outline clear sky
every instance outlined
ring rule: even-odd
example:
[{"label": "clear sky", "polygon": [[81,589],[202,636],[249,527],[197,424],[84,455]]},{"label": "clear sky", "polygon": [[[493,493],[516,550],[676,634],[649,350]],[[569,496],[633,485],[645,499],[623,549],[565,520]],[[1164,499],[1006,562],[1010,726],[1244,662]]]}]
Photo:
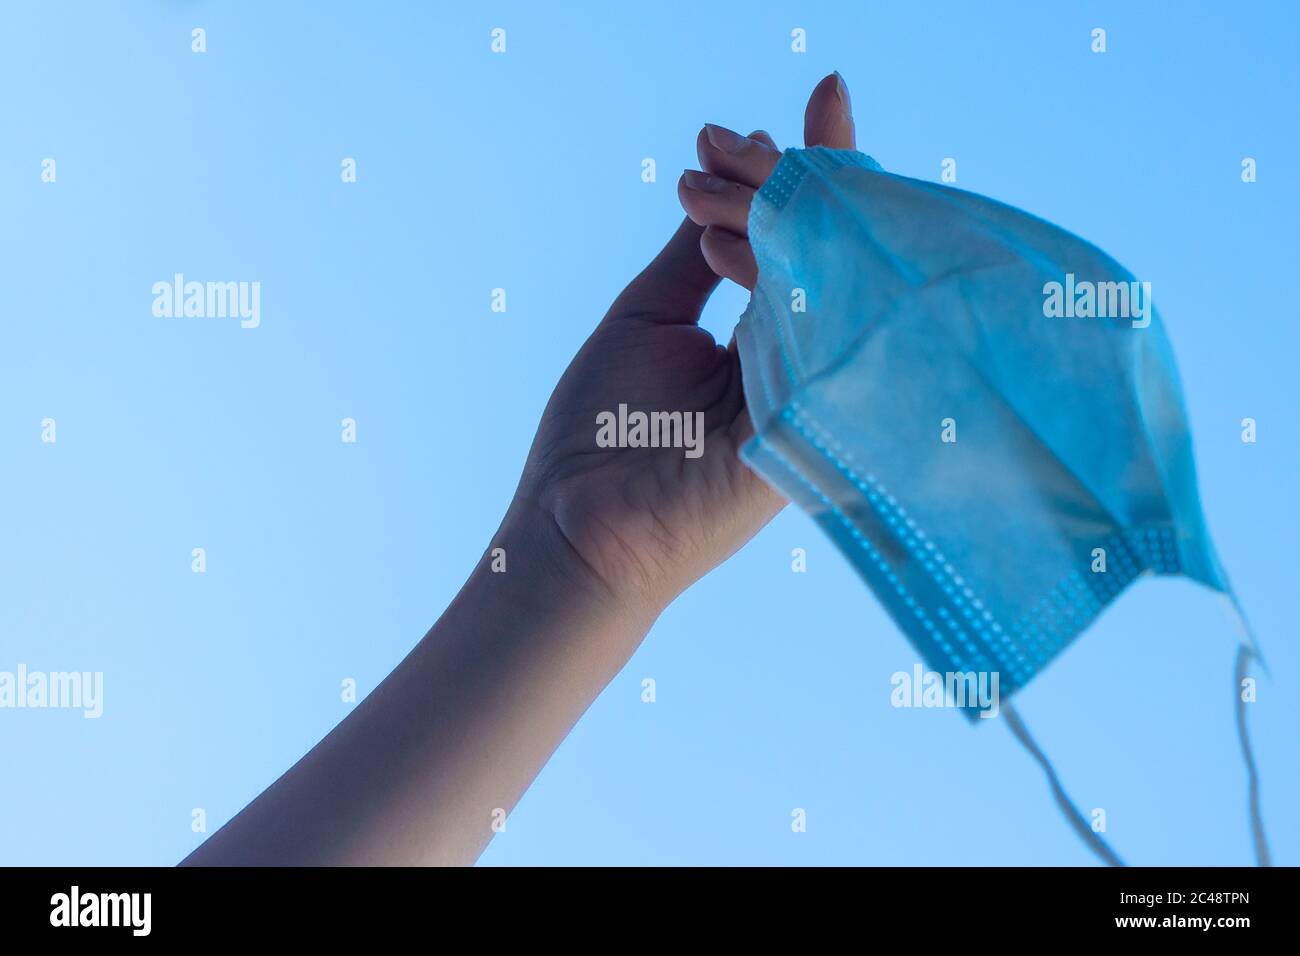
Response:
[{"label": "clear sky", "polygon": [[[943,158],[956,158],[959,186],[1026,208],[1098,244],[1152,285],[1181,366],[1210,528],[1272,666],[1249,712],[1276,861],[1300,864],[1297,607],[1297,183],[1300,21],[1295,3],[529,3],[8,3],[0,30],[0,669],[102,671],[103,717],[64,710],[0,709],[0,864],[172,864],[197,845],[195,807],[214,831],[347,714],[341,681],[368,692],[427,630],[477,560],[502,515],[550,387],[619,289],[652,255],[680,218],[674,187],[703,122],[769,130],[781,145],[798,143],[804,99],[821,75],[838,68],[853,91],[861,147],[892,171],[937,181]],[[811,520],[790,508],[743,551],[680,598],[559,750],[483,857],[484,864],[1084,864],[1093,860],[1061,820],[1038,770],[997,720],[970,725],[954,711],[892,709],[890,677],[918,657]],[[1135,586],[1018,698],[1021,711],[1080,805],[1106,809],[1110,842],[1134,864],[1250,863],[1244,780],[1232,721],[1234,632],[1214,593],[1164,578]],[[155,317],[151,287],[179,273],[193,279],[260,282],[260,324]],[[746,301],[732,286],[711,302],[704,324],[725,337]],[[807,549],[807,573],[791,573],[791,549]],[[1258,442],[1241,442],[1242,418],[1257,419]],[[507,312],[490,310],[492,289],[507,289]],[[191,573],[192,549],[206,549],[207,572]],[[792,809],[807,811],[807,833],[791,832]],[[1258,182],[1242,183],[1244,157],[1257,160]],[[340,441],[342,419],[356,420],[357,442]],[[1090,51],[1095,27],[1107,30],[1107,52]],[[641,702],[644,677],[656,679],[657,702]],[[207,52],[192,53],[192,28],[205,29]],[[791,51],[793,29],[806,30],[807,52]],[[341,181],[343,159],[356,160],[357,182]],[[506,30],[506,53],[489,48],[496,27]],[[55,419],[57,442],[42,442],[43,419]]]}]

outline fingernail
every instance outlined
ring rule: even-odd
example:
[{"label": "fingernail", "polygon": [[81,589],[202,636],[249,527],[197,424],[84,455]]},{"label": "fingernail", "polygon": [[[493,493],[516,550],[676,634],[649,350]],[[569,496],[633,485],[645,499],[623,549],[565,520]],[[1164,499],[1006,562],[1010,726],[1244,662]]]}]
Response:
[{"label": "fingernail", "polygon": [[838,71],[833,71],[836,78],[836,93],[839,100],[846,113],[851,113],[851,101],[849,92],[846,84],[842,76]]},{"label": "fingernail", "polygon": [[696,170],[686,170],[683,174],[683,181],[688,188],[699,191],[711,193],[721,193],[727,189],[727,182],[723,179]]},{"label": "fingernail", "polygon": [[710,124],[706,124],[705,129],[708,140],[714,147],[727,153],[735,153],[744,148],[748,142],[746,138],[728,129]]}]

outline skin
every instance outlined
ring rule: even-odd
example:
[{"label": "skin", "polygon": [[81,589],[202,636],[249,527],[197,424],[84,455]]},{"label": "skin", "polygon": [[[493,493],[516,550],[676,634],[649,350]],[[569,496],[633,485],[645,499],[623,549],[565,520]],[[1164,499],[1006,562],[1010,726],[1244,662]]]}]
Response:
[{"label": "skin", "polygon": [[[656,258],[623,291],[565,371],[544,412],[513,501],[478,565],[448,609],[398,667],[328,736],[183,862],[189,865],[394,865],[474,863],[493,835],[493,821],[508,813],[576,722],[635,651],[659,614],[684,589],[735,552],[784,506],[785,501],[742,463],[736,452],[751,435],[735,344],[724,348],[696,323],[720,276],[752,288],[758,273],[746,234],[749,203],[781,155],[762,131],[746,137],[709,125],[697,137],[701,170],[684,173],[678,193],[688,216]],[[624,403],[633,409],[705,412],[704,455],[687,460],[680,449],[596,447],[596,415]],[[854,147],[851,107],[842,80],[834,73],[815,87],[805,114],[806,145]],[[490,551],[505,548],[507,573],[492,573]]]}]

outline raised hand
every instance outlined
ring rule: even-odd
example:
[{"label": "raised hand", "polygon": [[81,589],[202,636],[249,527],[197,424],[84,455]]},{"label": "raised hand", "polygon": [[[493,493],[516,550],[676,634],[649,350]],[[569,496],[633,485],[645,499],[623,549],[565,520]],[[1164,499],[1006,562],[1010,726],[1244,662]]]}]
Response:
[{"label": "raised hand", "polygon": [[[517,506],[551,516],[578,558],[619,599],[660,609],[688,585],[730,555],[779,511],[785,502],[738,459],[738,449],[753,434],[746,409],[736,348],[723,346],[696,323],[720,275],[752,288],[757,273],[745,229],[750,201],[781,155],[766,132],[744,137],[712,124],[700,132],[697,145],[703,172],[686,171],[678,193],[689,217],[658,257],[623,292],[562,377],[544,414],[518,492]],[[598,415],[617,414],[620,404],[632,411],[703,414],[702,454],[688,458],[681,448],[602,448],[597,445]],[[852,147],[853,124],[847,91],[837,73],[818,84],[805,111],[806,144]]]}]

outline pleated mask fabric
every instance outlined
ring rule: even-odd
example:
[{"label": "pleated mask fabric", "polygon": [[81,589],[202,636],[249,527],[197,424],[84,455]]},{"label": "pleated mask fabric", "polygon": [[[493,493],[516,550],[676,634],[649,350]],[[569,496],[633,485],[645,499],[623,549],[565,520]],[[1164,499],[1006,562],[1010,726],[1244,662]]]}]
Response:
[{"label": "pleated mask fabric", "polygon": [[[817,148],[787,150],[751,206],[749,229],[760,277],[736,331],[746,397],[756,434],[741,452],[752,468],[811,515],[842,551],[931,669],[941,673],[997,673],[1002,697],[1010,697],[1057,657],[1131,582],[1146,574],[1181,574],[1236,600],[1205,526],[1178,370],[1150,289],[1101,250],[1051,223],[980,195],[890,174],[861,152]],[[1241,616],[1242,638],[1248,657],[1258,653]],[[975,720],[981,709],[968,701],[962,711]]]}]

